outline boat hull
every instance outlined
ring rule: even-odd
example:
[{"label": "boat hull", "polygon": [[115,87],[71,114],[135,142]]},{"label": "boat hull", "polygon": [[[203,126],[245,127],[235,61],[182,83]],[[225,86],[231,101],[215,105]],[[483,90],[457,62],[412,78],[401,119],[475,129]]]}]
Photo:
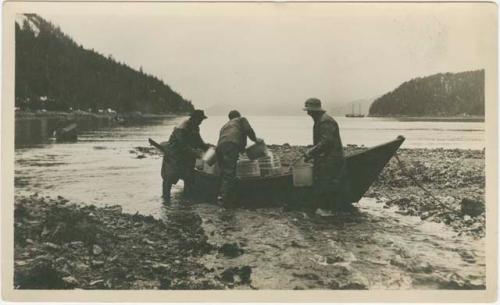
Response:
[{"label": "boat hull", "polygon": [[63,128],[60,128],[55,131],[55,137],[57,142],[76,142],[78,138],[77,125],[76,123],[72,123]]},{"label": "boat hull", "polygon": [[[263,206],[287,204],[288,205],[302,205],[312,198],[312,187],[294,187],[293,182],[293,177],[291,173],[288,173],[276,176],[264,177],[242,178],[237,180],[237,193],[238,203],[245,206],[259,207]],[[346,157],[345,161],[346,173],[341,181],[341,189],[343,198],[350,203],[359,201],[404,141],[404,137],[399,137],[392,141]],[[216,201],[220,188],[221,178],[215,175],[206,173],[195,169],[195,176],[193,188],[193,194],[197,199],[212,202]]]}]

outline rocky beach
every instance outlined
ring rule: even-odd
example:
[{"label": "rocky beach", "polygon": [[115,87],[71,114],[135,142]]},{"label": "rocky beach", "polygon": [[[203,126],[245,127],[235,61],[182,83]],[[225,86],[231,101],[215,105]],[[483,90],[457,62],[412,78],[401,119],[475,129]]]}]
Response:
[{"label": "rocky beach", "polygon": [[[159,219],[146,215],[124,213],[119,205],[98,207],[90,204],[71,202],[61,197],[52,198],[39,195],[15,195],[15,287],[19,289],[313,289],[372,289],[379,288],[450,289],[485,289],[484,249],[478,248],[484,236],[485,221],[484,188],[485,183],[484,150],[402,149],[398,152],[399,161],[394,157],[352,213],[339,213],[327,216],[280,207],[257,209],[226,209],[210,204],[193,202],[177,197]],[[271,150],[280,156],[284,167],[297,158],[306,147],[285,145],[270,145]],[[137,159],[162,158],[154,148],[140,146],[130,151],[130,156]],[[365,149],[361,146],[347,146],[344,151],[349,154]],[[437,226],[447,234],[439,235],[428,231],[428,226]]]},{"label": "rocky beach", "polygon": [[[478,237],[484,237],[485,213],[484,193],[485,187],[485,157],[484,150],[438,149],[399,149],[397,155],[398,159],[394,157],[391,159],[365,196],[376,199],[384,203],[387,207],[394,206],[398,207],[400,213],[406,215],[417,216],[424,220],[436,222],[442,222],[452,227],[460,234],[468,234]],[[270,148],[281,156],[281,160],[285,166],[297,159],[305,151],[307,147],[293,147],[285,144],[281,146],[271,146]],[[346,155],[352,154],[367,149],[366,147],[353,145],[345,148]]]}]

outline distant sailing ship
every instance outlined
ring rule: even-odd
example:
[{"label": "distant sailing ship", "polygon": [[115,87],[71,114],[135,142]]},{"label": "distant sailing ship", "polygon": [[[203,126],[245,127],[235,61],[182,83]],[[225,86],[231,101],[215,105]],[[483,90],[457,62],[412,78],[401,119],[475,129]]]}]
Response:
[{"label": "distant sailing ship", "polygon": [[362,118],[366,116],[363,114],[361,114],[361,104],[358,104],[359,108],[359,110],[358,114],[354,113],[354,103],[352,106],[352,113],[344,115],[346,116],[344,117],[357,118]]}]

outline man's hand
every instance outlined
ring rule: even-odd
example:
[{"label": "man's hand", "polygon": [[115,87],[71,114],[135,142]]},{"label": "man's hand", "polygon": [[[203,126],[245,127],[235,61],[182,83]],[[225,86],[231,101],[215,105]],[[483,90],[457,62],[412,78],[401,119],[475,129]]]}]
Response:
[{"label": "man's hand", "polygon": [[310,150],[307,151],[303,153],[304,161],[306,161],[306,162],[311,160],[313,157]]},{"label": "man's hand", "polygon": [[206,151],[211,148],[216,148],[216,146],[210,143],[205,144],[207,145],[205,151]]},{"label": "man's hand", "polygon": [[202,158],[205,152],[201,149],[195,149],[194,152],[196,158]]},{"label": "man's hand", "polygon": [[261,138],[256,138],[256,141],[254,142],[259,143],[264,143],[264,140]]}]

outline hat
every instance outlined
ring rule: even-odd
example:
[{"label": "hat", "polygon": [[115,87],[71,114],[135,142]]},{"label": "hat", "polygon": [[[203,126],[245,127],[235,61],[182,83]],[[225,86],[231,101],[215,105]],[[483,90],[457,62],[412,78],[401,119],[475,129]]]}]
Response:
[{"label": "hat", "polygon": [[190,115],[190,117],[195,118],[206,119],[207,117],[204,113],[204,111],[202,110],[197,109],[193,111]]},{"label": "hat", "polygon": [[305,103],[305,107],[302,109],[305,111],[312,111],[325,112],[325,111],[321,106],[321,102],[319,99],[315,98],[309,98]]},{"label": "hat", "polygon": [[230,111],[228,115],[229,119],[231,119],[241,117],[241,113],[240,115],[239,111],[235,110],[231,110],[233,111]]}]

